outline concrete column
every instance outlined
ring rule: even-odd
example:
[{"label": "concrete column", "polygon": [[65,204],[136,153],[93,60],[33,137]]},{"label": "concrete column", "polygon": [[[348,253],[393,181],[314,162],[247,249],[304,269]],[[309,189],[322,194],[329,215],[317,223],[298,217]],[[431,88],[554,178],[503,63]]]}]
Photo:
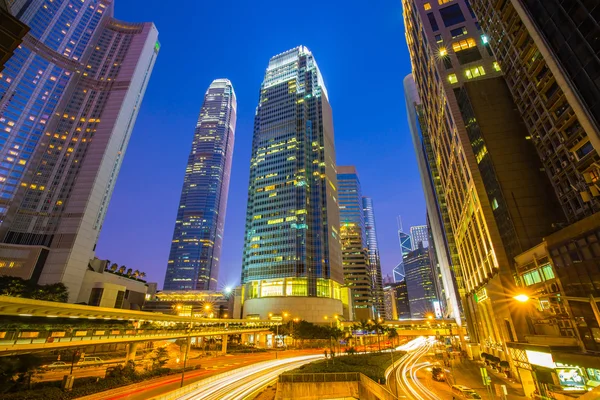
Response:
[{"label": "concrete column", "polygon": [[221,351],[223,355],[227,354],[227,350],[228,338],[229,335],[223,335],[221,336],[222,340],[222,349]]},{"label": "concrete column", "polygon": [[262,348],[266,348],[266,336],[268,336],[264,333],[259,333],[255,335],[255,338],[257,347]]},{"label": "concrete column", "polygon": [[241,337],[241,344],[243,345],[247,343],[251,343],[254,341],[249,337],[252,335],[248,334],[242,334]]},{"label": "concrete column", "polygon": [[126,364],[129,361],[135,361],[136,353],[138,345],[138,343],[136,342],[132,342],[128,344],[127,353],[125,361]]}]

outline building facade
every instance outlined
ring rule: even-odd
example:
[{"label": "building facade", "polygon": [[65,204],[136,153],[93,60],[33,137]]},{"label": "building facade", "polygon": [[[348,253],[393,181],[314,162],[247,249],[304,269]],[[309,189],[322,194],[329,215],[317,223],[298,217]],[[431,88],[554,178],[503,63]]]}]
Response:
[{"label": "building facade", "polygon": [[62,282],[69,288],[69,301],[76,301],[89,261],[93,258],[95,247],[130,136],[160,47],[157,41],[158,32],[152,23],[126,23],[113,18],[113,3],[89,0],[77,3],[66,0],[49,2],[45,1],[14,2],[12,12],[32,29],[6,65],[0,79],[0,111],[1,149],[0,180],[1,216],[0,234],[5,244],[46,247],[50,251],[36,275],[40,284]]},{"label": "building facade", "polygon": [[371,268],[365,225],[365,217],[363,212],[362,193],[359,177],[354,166],[337,166],[338,200],[340,212],[340,233],[345,284],[351,289],[353,298],[354,320],[368,320],[374,318],[374,287],[370,272]]},{"label": "building facade", "polygon": [[389,284],[384,287],[385,320],[411,319],[410,307],[406,283],[404,280],[399,282]]},{"label": "building facade", "polygon": [[418,249],[420,245],[423,247],[429,247],[429,229],[427,225],[421,225],[417,226],[411,226],[410,231],[412,250]]},{"label": "building facade", "polygon": [[220,260],[234,143],[237,105],[235,93],[230,81],[226,79],[216,79],[211,84],[205,94],[203,104],[197,121],[191,150],[188,159],[167,268],[164,286],[164,290],[216,290]]},{"label": "building facade", "polygon": [[364,197],[362,198],[365,223],[365,228],[369,253],[370,269],[374,299],[375,312],[380,315],[383,315],[384,311],[383,302],[383,281],[381,269],[381,262],[379,252],[377,237],[377,231],[375,221],[374,206],[372,198],[368,197]]},{"label": "building facade", "polygon": [[458,326],[462,325],[461,310],[459,302],[459,283],[462,284],[460,267],[457,262],[458,258],[451,231],[448,236],[445,227],[451,228],[448,218],[447,206],[443,200],[443,192],[435,163],[429,161],[433,156],[420,127],[419,116],[422,107],[413,77],[410,73],[404,80],[404,88],[409,126],[426,203],[429,232],[431,241],[430,256],[436,269],[438,292],[438,297],[442,305],[446,317],[454,318]]},{"label": "building facade", "polygon": [[267,68],[260,92],[260,98],[255,117],[241,282],[243,286],[243,316],[267,318],[269,313],[278,314],[294,309],[302,319],[314,322],[322,322],[325,316],[342,315],[342,286],[344,282],[339,227],[339,212],[332,113],[322,75],[312,54],[306,47],[301,46],[272,57]]},{"label": "building facade", "polygon": [[22,39],[29,30],[29,27],[12,15],[8,6],[5,0],[0,0],[0,73],[4,69],[4,65],[10,58],[13,54],[15,49],[22,43]]},{"label": "building facade", "polygon": [[405,280],[407,291],[409,305],[412,318],[423,318],[430,314],[435,314],[435,302],[438,302],[433,273],[431,266],[428,249],[420,245],[417,249],[410,252],[405,258],[404,262],[406,275]]},{"label": "building facade", "polygon": [[434,163],[439,175],[448,213],[450,228],[456,245],[465,291],[462,301],[469,324],[470,337],[486,351],[509,361],[516,376],[516,366],[509,354],[506,343],[523,339],[528,331],[525,319],[511,299],[515,289],[513,257],[553,231],[553,227],[564,221],[538,159],[502,76],[502,69],[492,54],[487,36],[482,32],[474,12],[467,1],[421,3],[416,1],[403,0],[407,39],[417,91],[422,102],[419,123],[433,155],[429,162]]}]

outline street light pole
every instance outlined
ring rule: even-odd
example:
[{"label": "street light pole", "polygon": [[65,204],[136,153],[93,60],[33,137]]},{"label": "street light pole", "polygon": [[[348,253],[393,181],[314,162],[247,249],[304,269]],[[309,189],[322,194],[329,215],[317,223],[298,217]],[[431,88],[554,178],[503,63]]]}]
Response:
[{"label": "street light pole", "polygon": [[[191,331],[192,329],[194,308],[192,305],[190,312],[190,320],[188,330],[186,346],[186,350],[184,356],[184,360],[182,374],[181,378],[180,387],[183,387],[184,381],[185,371],[187,363],[188,355],[190,350],[191,344]],[[204,307],[206,311],[210,310],[210,305],[207,305]]]}]

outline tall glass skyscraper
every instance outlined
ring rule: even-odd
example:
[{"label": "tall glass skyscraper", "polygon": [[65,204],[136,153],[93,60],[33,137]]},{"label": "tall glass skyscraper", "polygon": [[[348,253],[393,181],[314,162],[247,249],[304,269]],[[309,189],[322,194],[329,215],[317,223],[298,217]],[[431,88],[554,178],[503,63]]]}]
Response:
[{"label": "tall glass skyscraper", "polygon": [[354,166],[338,166],[337,171],[339,207],[340,211],[340,233],[342,245],[342,257],[344,272],[345,284],[349,286],[352,291],[354,314],[354,319],[361,320],[367,320],[374,317],[373,297],[373,283],[370,272],[371,268],[367,245],[367,240],[365,228],[365,220],[362,203],[362,191],[358,174]]},{"label": "tall glass skyscraper", "polygon": [[[32,29],[0,74],[0,214],[2,218],[0,234],[4,242],[0,250],[0,259],[14,263],[11,273],[26,267],[9,247],[16,244],[22,252],[28,249],[24,245],[43,249],[34,270],[29,276],[43,283],[63,282],[68,287],[71,301],[76,301],[89,260],[93,257],[96,243],[135,121],[160,47],[157,41],[158,32],[152,23],[126,23],[113,18],[113,3],[99,0],[34,0],[14,2],[12,12]],[[8,263],[1,262],[0,269]]]},{"label": "tall glass skyscraper", "polygon": [[394,282],[398,282],[402,281],[405,277],[404,259],[408,253],[412,251],[413,247],[411,241],[411,236],[407,234],[403,231],[402,221],[399,215],[397,219],[398,225],[398,237],[400,246],[401,254],[401,261],[394,267],[393,272],[393,276]]},{"label": "tall glass skyscraper", "polygon": [[429,251],[420,244],[416,250],[411,251],[404,259],[404,266],[406,273],[405,277],[411,316],[414,318],[424,318],[428,313],[435,314],[435,303],[437,299],[432,269],[430,264]]},{"label": "tall glass skyscraper", "polygon": [[215,79],[205,94],[204,100],[196,126],[191,150],[188,159],[172,242],[164,285],[164,290],[216,290],[219,268],[234,143],[237,104],[234,90],[228,79]]},{"label": "tall glass skyscraper", "polygon": [[243,315],[267,318],[269,313],[275,314],[294,309],[302,319],[315,322],[324,322],[324,317],[342,313],[342,286],[344,281],[340,246],[338,197],[332,112],[321,73],[311,52],[303,45],[272,57],[267,68],[261,88],[255,119],[251,161],[242,274],[243,296]]},{"label": "tall glass skyscraper", "polygon": [[374,206],[372,198],[368,197],[363,197],[362,199],[365,224],[365,228],[368,248],[369,250],[370,270],[372,282],[374,301],[374,305],[376,312],[381,316],[385,314],[385,308],[383,298],[383,281],[381,269],[380,253],[379,252],[374,212]]}]

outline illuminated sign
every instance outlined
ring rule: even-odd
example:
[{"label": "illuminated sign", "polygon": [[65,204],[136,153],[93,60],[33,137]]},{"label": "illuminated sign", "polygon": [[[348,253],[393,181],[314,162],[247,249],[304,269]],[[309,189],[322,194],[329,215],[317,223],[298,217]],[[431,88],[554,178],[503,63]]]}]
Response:
[{"label": "illuminated sign", "polygon": [[572,388],[576,388],[585,389],[585,381],[582,375],[580,368],[573,367],[571,368],[564,368],[556,369],[556,373],[558,377],[561,386],[564,386]]},{"label": "illuminated sign", "polygon": [[556,369],[556,364],[555,364],[552,356],[550,353],[546,353],[535,351],[529,350],[525,350],[528,359],[530,364],[544,367],[552,369]]}]

